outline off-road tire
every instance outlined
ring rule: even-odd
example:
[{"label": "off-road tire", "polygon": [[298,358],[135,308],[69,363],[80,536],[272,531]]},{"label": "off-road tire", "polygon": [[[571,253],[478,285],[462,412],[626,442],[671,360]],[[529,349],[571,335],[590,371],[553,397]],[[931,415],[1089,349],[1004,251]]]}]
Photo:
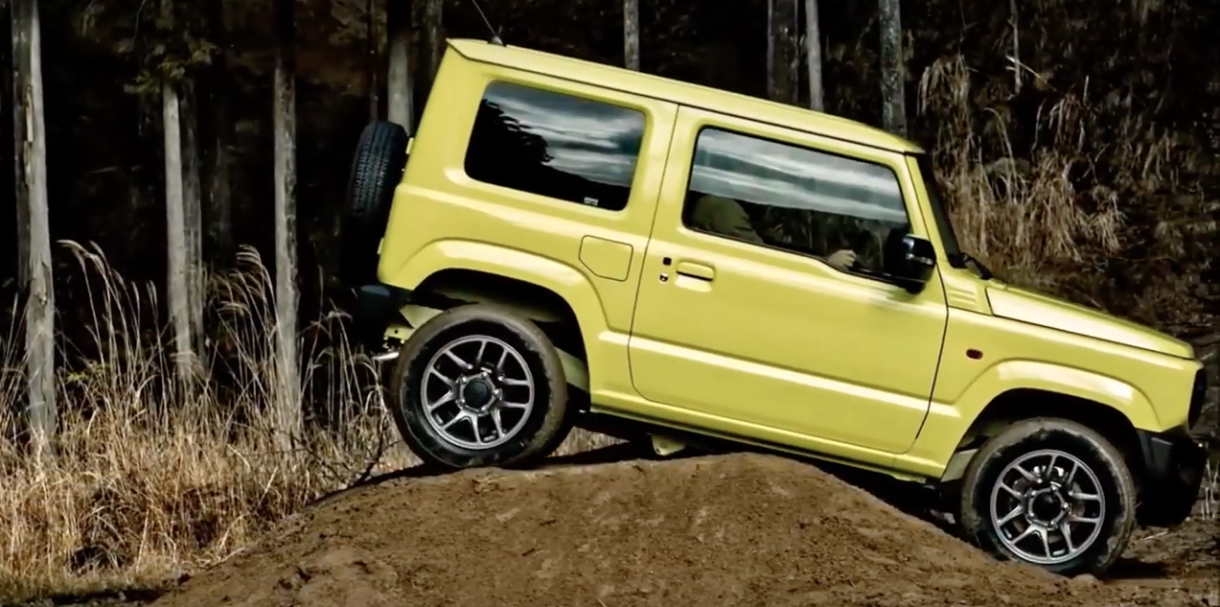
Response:
[{"label": "off-road tire", "polygon": [[[1064,576],[1087,574],[1101,576],[1123,553],[1135,526],[1137,487],[1121,451],[1099,433],[1077,422],[1054,418],[1035,418],[1014,423],[987,442],[972,459],[962,480],[957,518],[967,539],[996,558],[1027,563]],[[1091,469],[1100,482],[1105,508],[1100,531],[1094,543],[1085,551],[1068,561],[1052,564],[1041,564],[1030,561],[1013,552],[1001,541],[989,512],[991,493],[998,476],[1006,466],[1021,456],[1042,449],[1054,449],[1075,456]]]},{"label": "off-road tire", "polygon": [[383,121],[372,121],[365,127],[358,142],[351,165],[342,223],[342,236],[341,273],[349,285],[360,286],[375,282],[379,244],[384,232],[395,189],[401,180],[407,158],[408,135],[403,127],[397,124]]},{"label": "off-road tire", "polygon": [[[390,381],[389,402],[391,411],[402,438],[410,449],[427,464],[453,470],[480,467],[529,468],[553,453],[564,440],[573,427],[567,382],[559,356],[547,336],[532,322],[494,304],[471,304],[449,309],[426,322],[403,345]],[[471,449],[452,443],[439,434],[427,420],[421,391],[423,376],[431,359],[439,350],[455,340],[466,336],[488,336],[504,341],[522,356],[534,380],[534,400],[524,425],[510,441],[498,446],[482,449]]]}]

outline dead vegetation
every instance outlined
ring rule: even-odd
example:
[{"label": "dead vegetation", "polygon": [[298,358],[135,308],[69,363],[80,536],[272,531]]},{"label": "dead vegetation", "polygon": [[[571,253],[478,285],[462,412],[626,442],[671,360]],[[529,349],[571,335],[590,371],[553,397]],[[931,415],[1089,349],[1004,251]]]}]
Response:
[{"label": "dead vegetation", "polygon": [[1203,188],[1210,169],[1209,158],[1199,146],[1178,144],[1179,136],[1148,117],[1093,98],[1087,89],[1065,92],[1040,106],[1033,124],[1021,124],[1020,129],[1033,134],[1028,153],[1016,154],[1010,138],[1011,120],[992,105],[980,104],[967,67],[960,56],[937,61],[922,75],[919,85],[919,112],[939,126],[934,146],[937,165],[962,245],[1011,282],[1041,289],[1179,334],[1216,330],[1218,291],[1205,285],[1216,240],[1220,201],[1206,199]]},{"label": "dead vegetation", "polygon": [[[92,354],[72,371],[64,371],[56,382],[64,404],[54,466],[37,470],[11,440],[0,444],[0,521],[0,597],[154,581],[220,559],[253,539],[266,523],[290,513],[309,500],[355,480],[377,461],[390,436],[366,380],[368,362],[351,355],[342,342],[307,353],[308,384],[325,386],[325,393],[311,396],[329,404],[330,427],[316,428],[292,451],[282,453],[269,429],[276,397],[272,343],[275,323],[267,273],[255,255],[248,253],[242,270],[211,277],[212,338],[226,345],[213,351],[211,370],[228,381],[209,383],[196,402],[176,402],[171,396],[174,366],[155,323],[155,293],[124,282],[98,253],[69,244],[91,297],[90,344],[64,344],[60,357],[71,362],[82,349]],[[7,339],[0,396],[6,402],[21,402],[18,339]],[[9,437],[17,434],[20,422],[7,407],[0,426]],[[310,329],[315,339],[338,324],[326,318]],[[409,463],[401,455],[380,460],[382,465],[399,466]]]}]

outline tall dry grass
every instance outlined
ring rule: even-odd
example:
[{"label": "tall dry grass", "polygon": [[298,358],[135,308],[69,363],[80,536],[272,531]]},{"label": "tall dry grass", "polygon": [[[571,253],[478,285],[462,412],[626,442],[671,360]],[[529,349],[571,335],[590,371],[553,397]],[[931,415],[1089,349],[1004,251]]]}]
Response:
[{"label": "tall dry grass", "polygon": [[[125,282],[99,253],[68,242],[89,295],[88,344],[60,343],[60,361],[74,361],[80,352],[89,352],[88,360],[60,373],[57,384],[61,417],[54,464],[44,470],[33,467],[14,441],[0,441],[0,599],[154,583],[221,559],[255,539],[268,525],[323,494],[342,488],[368,474],[413,464],[411,456],[400,447],[380,404],[375,368],[346,343],[337,317],[326,317],[305,330],[301,366],[309,400],[323,404],[323,423],[313,423],[288,453],[278,448],[272,417],[277,399],[273,353],[275,318],[268,273],[254,253],[245,251],[240,270],[210,277],[208,356],[201,361],[209,377],[221,380],[202,382],[191,401],[178,399],[173,380],[174,365],[155,319],[155,292]],[[0,433],[8,437],[20,432],[19,409],[23,399],[19,326],[13,325],[0,355]]]},{"label": "tall dry grass", "polygon": [[[1214,172],[1214,161],[1199,143],[1134,109],[1122,91],[1090,90],[1088,79],[1071,90],[1054,91],[1046,84],[1038,93],[1022,93],[1038,101],[1035,109],[1021,108],[1010,82],[979,77],[959,54],[939,58],[920,76],[917,111],[924,124],[935,124],[934,154],[940,180],[963,248],[985,261],[1005,279],[1060,295],[1174,332],[1191,332],[1213,324],[1218,316],[1206,301],[1208,289],[1201,279],[1212,263],[1209,248],[1216,239],[1220,202],[1207,200],[1202,181]],[[1042,84],[1036,74],[1027,77],[1026,89]],[[1012,141],[1019,130],[1022,146]]]}]

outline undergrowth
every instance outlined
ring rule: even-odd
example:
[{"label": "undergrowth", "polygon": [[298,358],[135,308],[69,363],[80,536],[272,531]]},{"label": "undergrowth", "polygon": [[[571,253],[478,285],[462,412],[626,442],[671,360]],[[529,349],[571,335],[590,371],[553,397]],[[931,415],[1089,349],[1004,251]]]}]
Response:
[{"label": "undergrowth", "polygon": [[[43,470],[32,465],[15,441],[0,442],[0,521],[0,597],[83,591],[126,584],[141,585],[217,561],[254,539],[267,525],[312,500],[377,470],[410,464],[402,453],[386,449],[390,437],[367,359],[352,354],[333,317],[320,320],[305,331],[304,383],[325,385],[325,393],[309,395],[324,404],[334,423],[310,427],[291,452],[277,450],[272,422],[274,394],[274,313],[268,274],[255,254],[246,252],[241,270],[210,277],[210,336],[225,343],[230,353],[213,347],[208,371],[227,377],[230,389],[219,390],[213,382],[202,383],[188,401],[176,398],[173,361],[154,316],[156,292],[126,283],[98,252],[69,243],[91,298],[90,344],[60,344],[59,361],[77,361],[82,352],[90,353],[83,363],[65,368],[56,379],[60,415],[55,461]],[[1,354],[0,398],[9,403],[23,402],[19,341],[14,334]],[[0,431],[16,437],[22,424],[11,405],[0,410]],[[324,340],[330,345],[309,349],[310,343]]]},{"label": "undergrowth", "polygon": [[[1193,335],[1218,331],[1220,292],[1206,281],[1217,236],[1220,202],[1209,200],[1203,184],[1215,163],[1202,146],[1114,98],[1088,89],[1088,82],[1041,102],[1031,124],[1009,114],[1000,98],[1005,89],[991,82],[982,90],[961,56],[948,56],[933,63],[919,79],[917,112],[937,125],[935,141],[931,144],[961,245],[1007,280],[1130,318],[1174,334]],[[1025,132],[1023,150],[1015,152],[1009,131]]]}]

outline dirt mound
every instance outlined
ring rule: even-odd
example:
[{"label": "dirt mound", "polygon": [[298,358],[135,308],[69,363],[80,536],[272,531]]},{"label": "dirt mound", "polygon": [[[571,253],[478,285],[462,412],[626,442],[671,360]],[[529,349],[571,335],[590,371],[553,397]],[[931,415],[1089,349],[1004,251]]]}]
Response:
[{"label": "dirt mound", "polygon": [[395,481],[358,490],[299,516],[279,537],[194,579],[154,604],[161,606],[249,605],[254,606],[502,606],[763,605],[770,607],[793,605],[1118,605],[1124,603],[1112,587],[1068,581],[1031,567],[997,562],[924,522],[907,516],[870,495],[808,465],[780,457],[735,454],[661,462],[629,462],[528,472],[470,471],[446,476]]}]

